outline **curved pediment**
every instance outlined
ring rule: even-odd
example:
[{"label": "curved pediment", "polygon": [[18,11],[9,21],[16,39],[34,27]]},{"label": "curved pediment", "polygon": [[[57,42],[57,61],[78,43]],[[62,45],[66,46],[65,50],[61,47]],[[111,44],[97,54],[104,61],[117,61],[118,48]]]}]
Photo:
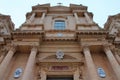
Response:
[{"label": "curved pediment", "polygon": [[67,17],[65,16],[58,15],[60,16],[53,16],[52,20],[53,19],[55,19],[59,18],[63,19],[67,19]]}]

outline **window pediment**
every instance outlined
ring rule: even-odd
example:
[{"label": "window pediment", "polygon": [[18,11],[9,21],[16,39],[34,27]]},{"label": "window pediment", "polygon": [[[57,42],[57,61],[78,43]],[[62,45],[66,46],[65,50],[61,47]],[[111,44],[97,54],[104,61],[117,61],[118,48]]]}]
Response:
[{"label": "window pediment", "polygon": [[67,17],[65,16],[55,16],[51,19],[59,19],[59,18],[63,19],[67,19]]}]

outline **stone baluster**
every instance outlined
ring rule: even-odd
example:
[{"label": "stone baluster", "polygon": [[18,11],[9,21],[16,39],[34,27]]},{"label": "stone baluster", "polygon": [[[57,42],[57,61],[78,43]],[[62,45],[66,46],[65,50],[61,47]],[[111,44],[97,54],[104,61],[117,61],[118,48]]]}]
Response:
[{"label": "stone baluster", "polygon": [[10,62],[11,61],[14,54],[16,50],[15,47],[12,47],[8,52],[4,59],[3,60],[0,65],[0,80],[3,80],[3,76],[5,75],[7,68]]},{"label": "stone baluster", "polygon": [[110,63],[112,68],[115,73],[117,78],[119,79],[117,80],[120,80],[120,66],[116,60],[113,54],[112,53],[112,52],[109,47],[110,46],[104,46],[104,50],[107,57]]},{"label": "stone baluster", "polygon": [[84,57],[85,55],[86,64],[87,66],[90,79],[88,80],[98,80],[97,69],[96,71],[95,65],[92,58],[90,51],[88,47],[84,47],[83,49]]},{"label": "stone baluster", "polygon": [[31,51],[27,64],[25,69],[24,72],[22,79],[23,80],[30,80],[32,75],[33,70],[35,62],[35,60],[37,52],[37,48],[35,47],[34,46],[31,50]]}]

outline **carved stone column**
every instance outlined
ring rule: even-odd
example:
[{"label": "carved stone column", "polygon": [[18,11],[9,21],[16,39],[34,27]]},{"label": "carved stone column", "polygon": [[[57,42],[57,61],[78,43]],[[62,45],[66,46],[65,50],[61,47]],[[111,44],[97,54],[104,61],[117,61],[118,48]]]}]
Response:
[{"label": "carved stone column", "polygon": [[91,20],[88,14],[88,13],[85,12],[84,14],[86,19],[87,19],[88,23],[91,24],[93,23],[92,18]]},{"label": "carved stone column", "polygon": [[35,13],[33,13],[29,19],[28,19],[26,23],[31,23],[33,20],[35,16]]},{"label": "carved stone column", "polygon": [[74,13],[74,15],[76,19],[77,20],[78,20],[78,16],[77,13]]},{"label": "carved stone column", "polygon": [[0,65],[0,80],[3,80],[3,77],[5,73],[10,62],[16,50],[15,47],[12,47],[8,52],[7,54]]},{"label": "carved stone column", "polygon": [[79,80],[80,75],[79,70],[79,69],[78,67],[74,73],[74,80]]},{"label": "carved stone column", "polygon": [[43,23],[43,19],[45,18],[45,14],[47,13],[43,12],[42,15],[40,22],[41,23]]},{"label": "carved stone column", "polygon": [[115,56],[119,64],[120,64],[120,56],[116,53],[115,52]]},{"label": "carved stone column", "polygon": [[119,79],[117,80],[120,80],[120,66],[113,55],[109,47],[110,46],[104,46],[104,50],[111,65],[115,73],[117,78]]},{"label": "carved stone column", "polygon": [[31,51],[27,64],[25,69],[24,72],[22,79],[23,80],[30,80],[32,75],[33,70],[35,62],[35,60],[37,52],[37,48],[35,47],[34,46],[31,50]]},{"label": "carved stone column", "polygon": [[41,75],[41,80],[46,80],[47,78],[45,71],[42,69],[41,68],[41,73],[40,77]]},{"label": "carved stone column", "polygon": [[41,19],[44,19],[45,17],[45,13],[43,12]]},{"label": "carved stone column", "polygon": [[3,53],[0,57],[0,64],[4,58],[4,54]]},{"label": "carved stone column", "polygon": [[91,56],[89,48],[87,46],[83,48],[83,52],[85,57],[86,63],[87,66],[90,79],[88,80],[98,80],[97,69],[96,71],[95,65],[93,61],[92,56]]},{"label": "carved stone column", "polygon": [[115,50],[115,56],[120,66],[120,57],[118,53],[119,53],[119,50]]}]

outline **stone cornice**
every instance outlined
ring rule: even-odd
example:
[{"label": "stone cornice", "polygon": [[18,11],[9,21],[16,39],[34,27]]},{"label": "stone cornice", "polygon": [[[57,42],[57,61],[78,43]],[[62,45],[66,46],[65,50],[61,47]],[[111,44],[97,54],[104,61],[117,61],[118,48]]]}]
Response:
[{"label": "stone cornice", "polygon": [[49,33],[56,33],[63,32],[64,33],[65,32],[70,33],[74,33],[76,31],[72,30],[47,30],[44,32]]},{"label": "stone cornice", "polygon": [[85,30],[87,31],[80,30],[82,31],[79,30],[77,31],[76,32],[76,36],[78,39],[81,38],[88,38],[86,39],[93,38],[98,38],[96,39],[105,38],[105,40],[108,34],[108,32],[107,31],[93,30],[87,30],[89,31]]},{"label": "stone cornice", "polygon": [[101,28],[97,25],[99,24],[94,24],[96,23],[92,24],[76,24],[76,29],[77,31],[78,27],[82,26],[87,27],[92,27],[93,26],[99,27],[99,29]]},{"label": "stone cornice", "polygon": [[95,36],[99,37],[102,36],[107,36],[108,32],[109,31],[103,30],[84,30],[86,31],[80,30],[76,31],[70,30],[48,30],[46,31],[16,31],[12,32],[13,37],[16,36],[17,37],[18,35],[18,37],[22,36],[20,37],[24,36],[28,36],[32,35],[30,36],[34,35],[38,35],[36,36],[40,35],[45,37],[45,34],[53,34],[60,33],[69,34],[73,34],[76,36],[72,37],[48,37],[47,39],[47,37],[44,39],[49,40],[76,40],[77,38],[75,37],[80,35],[82,36],[86,35],[84,36],[92,36],[90,37]]},{"label": "stone cornice", "polygon": [[108,33],[108,31],[106,30],[77,30],[76,33],[79,34],[94,35],[107,35]]},{"label": "stone cornice", "polygon": [[7,15],[0,14],[0,18],[10,19],[10,17],[11,16]]},{"label": "stone cornice", "polygon": [[90,26],[88,27],[93,26],[98,26],[98,24],[94,24],[96,23],[92,24],[76,24],[76,26]]},{"label": "stone cornice", "polygon": [[67,17],[65,16],[53,16],[53,18],[51,19],[62,18],[67,19]]},{"label": "stone cornice", "polygon": [[79,5],[74,4],[70,4],[70,8],[73,10],[87,10],[87,6]]},{"label": "stone cornice", "polygon": [[22,26],[31,26],[29,27],[34,26],[45,26],[42,24],[22,24]]},{"label": "stone cornice", "polygon": [[41,5],[39,4],[35,6],[32,6],[32,10],[41,10],[39,9],[43,10],[47,10],[50,6],[50,4],[45,4]]},{"label": "stone cornice", "polygon": [[43,35],[44,33],[44,31],[40,30],[42,31],[38,31],[36,30],[32,31],[28,30],[30,31],[16,31],[12,32],[12,35],[29,35],[27,34],[32,35]]},{"label": "stone cornice", "polygon": [[23,23],[25,24],[21,24],[23,25],[19,28],[30,27],[28,28],[33,27],[33,28],[36,27],[41,27],[41,30],[44,30],[44,25],[42,24],[29,24]]},{"label": "stone cornice", "polygon": [[[47,30],[46,32],[45,30],[45,35],[44,40],[55,41],[66,40],[70,41],[68,40],[72,41],[71,40],[73,41],[76,40],[75,33],[75,31],[73,30]],[[59,33],[63,35],[61,36],[57,36],[58,33],[59,35]]]},{"label": "stone cornice", "polygon": [[56,37],[52,37],[54,38],[45,38],[42,40],[47,41],[76,41],[78,39],[74,38],[68,37],[66,38],[64,37],[62,38],[58,37],[60,38]]}]

